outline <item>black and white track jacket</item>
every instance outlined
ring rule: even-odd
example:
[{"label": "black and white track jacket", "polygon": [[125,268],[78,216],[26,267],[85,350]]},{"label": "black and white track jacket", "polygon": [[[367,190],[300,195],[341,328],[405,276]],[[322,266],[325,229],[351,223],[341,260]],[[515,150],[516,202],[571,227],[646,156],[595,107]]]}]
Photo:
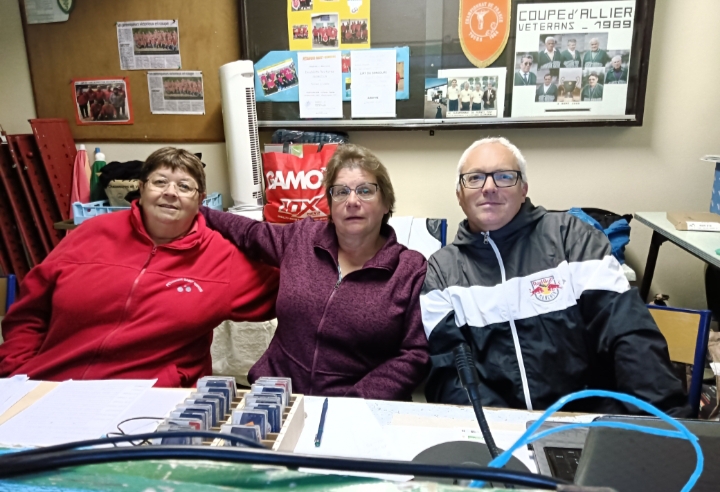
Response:
[{"label": "black and white track jacket", "polygon": [[[431,256],[421,297],[422,316],[433,366],[426,390],[427,401],[465,404],[470,403],[459,382],[452,355],[453,348],[463,341],[471,346],[482,382],[483,405],[495,407],[545,409],[564,395],[584,389],[606,389],[634,395],[676,416],[688,415],[689,407],[679,379],[673,373],[666,342],[635,289],[631,289],[617,260],[612,256],[609,242],[602,232],[564,212],[547,212],[543,207],[534,207],[528,198],[512,221],[498,231],[473,234],[466,221],[461,222],[455,242]],[[571,403],[566,410],[606,413],[637,413],[637,409],[612,400],[592,399]]]}]

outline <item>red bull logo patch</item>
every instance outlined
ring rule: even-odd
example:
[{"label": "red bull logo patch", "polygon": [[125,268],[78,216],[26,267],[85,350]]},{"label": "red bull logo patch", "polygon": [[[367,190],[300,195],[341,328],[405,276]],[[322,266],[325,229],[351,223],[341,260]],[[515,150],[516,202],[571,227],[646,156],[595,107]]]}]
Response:
[{"label": "red bull logo patch", "polygon": [[554,278],[554,275],[536,280],[530,282],[532,287],[530,294],[540,301],[549,302],[557,298],[560,292],[561,286]]}]

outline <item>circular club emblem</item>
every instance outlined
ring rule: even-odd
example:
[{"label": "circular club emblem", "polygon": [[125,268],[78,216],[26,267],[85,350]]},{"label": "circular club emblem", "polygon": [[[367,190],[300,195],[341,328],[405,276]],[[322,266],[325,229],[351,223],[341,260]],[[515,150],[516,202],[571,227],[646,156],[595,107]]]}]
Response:
[{"label": "circular club emblem", "polygon": [[531,295],[542,302],[550,302],[558,297],[561,286],[558,282],[555,281],[554,276],[551,276],[536,280],[531,281]]},{"label": "circular club emblem", "polygon": [[465,24],[469,26],[470,32],[469,34],[471,39],[482,42],[484,38],[494,39],[499,34],[498,30],[498,26],[503,20],[503,16],[499,7],[492,2],[481,2],[471,8],[467,14],[465,20]]}]

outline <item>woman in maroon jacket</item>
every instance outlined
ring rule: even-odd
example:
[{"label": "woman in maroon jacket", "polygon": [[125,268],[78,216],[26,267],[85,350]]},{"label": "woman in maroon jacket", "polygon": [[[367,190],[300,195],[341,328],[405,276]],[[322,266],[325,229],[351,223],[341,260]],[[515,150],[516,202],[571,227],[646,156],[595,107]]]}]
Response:
[{"label": "woman in maroon jacket", "polygon": [[419,297],[426,271],[426,261],[422,255],[399,244],[393,230],[387,223],[392,213],[395,199],[393,188],[386,169],[370,151],[359,146],[348,144],[339,147],[327,166],[324,183],[331,212],[331,222],[314,221],[308,218],[284,227],[202,208],[208,224],[236,244],[247,255],[280,268],[280,285],[276,308],[278,327],[269,348],[249,372],[249,380],[253,381],[262,376],[290,376],[297,392],[311,395],[364,397],[370,399],[409,400],[413,391],[426,375],[429,359],[419,304]]}]

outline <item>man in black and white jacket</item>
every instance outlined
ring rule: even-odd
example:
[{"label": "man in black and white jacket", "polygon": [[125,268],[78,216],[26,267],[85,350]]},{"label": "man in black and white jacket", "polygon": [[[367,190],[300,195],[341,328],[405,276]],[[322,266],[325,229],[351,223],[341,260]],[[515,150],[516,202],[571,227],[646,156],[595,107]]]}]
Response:
[{"label": "man in black and white jacket", "polygon": [[[460,384],[451,351],[462,342],[470,344],[482,382],[483,405],[491,406],[543,410],[566,394],[585,389],[606,389],[634,395],[675,416],[688,416],[690,411],[680,382],[671,369],[667,344],[635,289],[631,289],[617,260],[611,254],[610,242],[602,232],[566,213],[547,211],[526,199],[528,188],[525,160],[518,149],[504,138],[488,138],[473,143],[459,160],[456,194],[467,219],[461,223],[455,241],[431,257],[421,298],[422,315],[432,360],[432,370],[425,391],[429,402],[469,404],[467,395]],[[635,408],[613,400],[593,399],[572,402],[565,410],[605,413],[637,413]]]}]

